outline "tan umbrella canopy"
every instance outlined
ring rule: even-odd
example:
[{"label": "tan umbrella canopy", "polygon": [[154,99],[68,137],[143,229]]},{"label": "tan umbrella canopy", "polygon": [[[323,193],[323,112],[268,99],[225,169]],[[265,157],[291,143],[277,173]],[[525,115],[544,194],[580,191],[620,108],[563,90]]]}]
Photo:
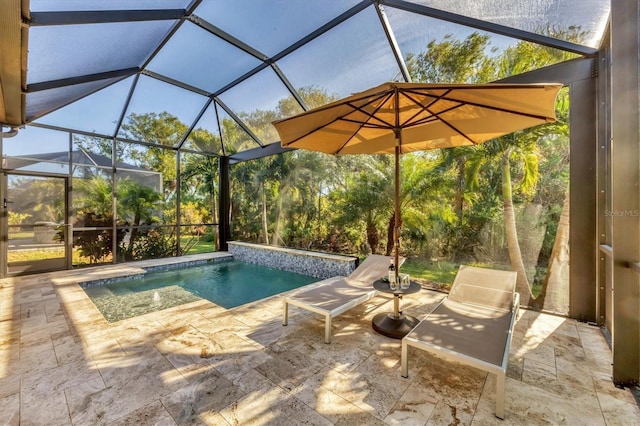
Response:
[{"label": "tan umbrella canopy", "polygon": [[394,242],[395,264],[398,265],[400,224],[399,192],[399,156],[403,153],[441,148],[476,145],[509,133],[556,120],[555,113],[555,99],[562,84],[429,84],[392,82],[384,84],[312,110],[273,123],[280,136],[282,147],[297,148],[333,154],[395,154],[395,185],[394,208],[395,215]]}]

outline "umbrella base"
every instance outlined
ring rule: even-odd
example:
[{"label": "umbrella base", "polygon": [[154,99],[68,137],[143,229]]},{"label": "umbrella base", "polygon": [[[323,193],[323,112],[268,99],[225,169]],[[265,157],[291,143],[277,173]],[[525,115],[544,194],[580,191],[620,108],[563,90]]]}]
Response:
[{"label": "umbrella base", "polygon": [[414,317],[400,313],[397,317],[392,313],[382,313],[375,316],[372,321],[373,329],[377,332],[388,337],[398,339],[402,339],[414,327],[419,323],[419,320]]}]

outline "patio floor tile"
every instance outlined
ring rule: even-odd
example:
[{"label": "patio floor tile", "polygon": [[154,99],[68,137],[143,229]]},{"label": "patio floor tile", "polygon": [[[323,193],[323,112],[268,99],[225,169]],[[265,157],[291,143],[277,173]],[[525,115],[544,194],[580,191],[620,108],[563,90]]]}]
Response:
[{"label": "patio floor tile", "polygon": [[[291,306],[288,327],[281,324],[282,303],[278,296],[227,310],[204,300],[108,324],[76,282],[140,272],[139,265],[126,264],[0,280],[0,424],[69,425],[172,425],[195,424],[230,425],[385,425],[432,425],[449,424],[474,425],[537,425],[550,424],[627,425],[639,424],[640,410],[630,390],[616,388],[611,381],[611,352],[599,328],[557,316],[522,309],[515,328],[506,385],[506,421],[495,419],[495,377],[466,366],[448,362],[425,352],[409,349],[409,378],[400,377],[400,341],[382,336],[371,329],[371,320],[377,313],[391,310],[392,298],[379,296],[333,320],[333,343],[325,345],[323,318]],[[402,299],[404,312],[419,317],[429,312],[445,294],[425,290]],[[160,260],[143,264],[163,264]]]}]

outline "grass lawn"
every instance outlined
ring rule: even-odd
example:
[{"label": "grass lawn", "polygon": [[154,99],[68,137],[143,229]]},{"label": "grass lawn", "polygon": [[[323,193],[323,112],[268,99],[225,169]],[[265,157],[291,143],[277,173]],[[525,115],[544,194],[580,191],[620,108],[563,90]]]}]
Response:
[{"label": "grass lawn", "polygon": [[[415,259],[408,258],[400,269],[400,273],[404,273],[409,274],[412,280],[416,280],[422,284],[427,284],[432,287],[441,290],[448,290],[453,282],[458,269],[459,265],[451,262],[442,261],[436,262],[420,259]],[[360,258],[360,262],[364,261],[365,257]]]},{"label": "grass lawn", "polygon": [[216,251],[215,241],[202,241],[202,240],[197,242],[194,246],[192,246],[186,254],[196,254],[214,252]]},{"label": "grass lawn", "polygon": [[31,239],[35,236],[33,231],[10,231],[8,237],[10,242],[12,240],[23,239]]},{"label": "grass lawn", "polygon": [[[448,290],[453,282],[460,264],[444,261],[434,262],[421,259],[407,259],[401,268],[401,272],[409,274],[412,278],[423,284],[428,284],[439,290]],[[511,270],[510,265],[503,265],[476,263],[468,263],[473,266],[507,270]],[[542,285],[537,282],[531,285],[533,296],[537,297],[541,291]],[[541,274],[544,278],[545,269]]]},{"label": "grass lawn", "polygon": [[17,262],[50,259],[60,258],[64,258],[65,255],[64,248],[49,248],[45,249],[17,250],[8,252],[8,262]]},{"label": "grass lawn", "polygon": [[407,259],[400,269],[400,272],[409,274],[411,278],[423,283],[431,284],[440,289],[448,289],[452,284],[458,269],[459,265],[449,262],[442,261],[440,262],[433,262],[421,259]]}]

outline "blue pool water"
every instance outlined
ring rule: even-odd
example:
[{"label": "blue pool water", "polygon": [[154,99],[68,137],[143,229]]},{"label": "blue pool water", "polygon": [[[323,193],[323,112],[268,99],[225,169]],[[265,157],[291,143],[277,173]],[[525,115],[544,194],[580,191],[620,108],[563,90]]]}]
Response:
[{"label": "blue pool water", "polygon": [[163,271],[149,272],[141,278],[130,279],[102,285],[88,286],[84,290],[107,320],[113,322],[199,300],[206,299],[227,309],[300,287],[318,280],[317,278],[262,266],[234,261],[228,261]]}]

